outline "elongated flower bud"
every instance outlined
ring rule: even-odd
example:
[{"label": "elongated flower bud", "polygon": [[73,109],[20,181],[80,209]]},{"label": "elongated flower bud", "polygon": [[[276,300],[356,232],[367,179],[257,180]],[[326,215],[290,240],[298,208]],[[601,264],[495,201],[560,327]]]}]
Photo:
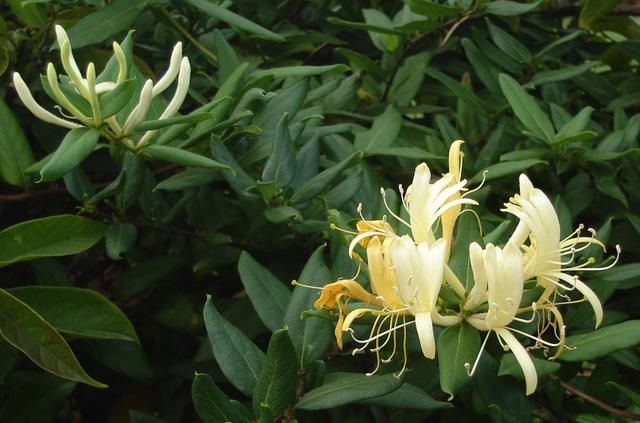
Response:
[{"label": "elongated flower bud", "polygon": [[33,97],[29,89],[21,77],[19,73],[15,72],[13,75],[13,81],[19,97],[26,107],[38,118],[46,122],[67,128],[72,129],[81,127],[82,125],[63,119],[51,113],[38,104]]}]

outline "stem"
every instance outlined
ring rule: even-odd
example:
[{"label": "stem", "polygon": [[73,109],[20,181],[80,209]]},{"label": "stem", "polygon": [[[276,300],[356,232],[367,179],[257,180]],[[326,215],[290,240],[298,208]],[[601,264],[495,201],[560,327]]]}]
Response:
[{"label": "stem", "polygon": [[219,63],[216,55],[201,43],[188,31],[170,15],[165,8],[161,7],[156,7],[152,9],[162,15],[173,28],[179,32],[187,39],[211,61],[215,64]]},{"label": "stem", "polygon": [[640,420],[640,414],[631,412],[613,407],[602,401],[580,390],[572,385],[568,383],[563,381],[554,375],[550,375],[550,378],[557,381],[563,389],[564,389],[568,392],[608,412],[619,416],[636,420]]}]

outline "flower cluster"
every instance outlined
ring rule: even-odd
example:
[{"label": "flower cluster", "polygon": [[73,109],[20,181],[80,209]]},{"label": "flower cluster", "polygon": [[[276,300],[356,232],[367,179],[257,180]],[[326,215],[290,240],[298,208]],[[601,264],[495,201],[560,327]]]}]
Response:
[{"label": "flower cluster", "polygon": [[20,74],[15,71],[13,81],[18,95],[27,108],[38,118],[46,122],[71,129],[83,127],[98,128],[107,139],[119,142],[131,150],[138,150],[145,146],[154,135],[155,130],[139,131],[139,125],[145,120],[151,105],[153,98],[165,91],[177,78],[177,86],[173,97],[157,120],[167,119],[175,115],[184,101],[189,87],[191,70],[188,58],[182,56],[182,45],[179,41],[173,49],[168,70],[155,84],[150,80],[146,81],[139,93],[138,101],[127,116],[119,121],[116,116],[117,109],[104,102],[115,101],[116,94],[123,94],[123,84],[128,81],[129,71],[126,56],[122,48],[117,42],[113,42],[113,50],[118,69],[115,80],[98,82],[101,78],[97,76],[94,63],[89,63],[83,76],[74,58],[69,38],[62,26],[56,25],[55,29],[60,53],[61,63],[67,75],[59,76],[53,63],[48,63],[46,79],[51,97],[56,103],[62,117],[53,114],[37,103]]},{"label": "flower cluster", "polygon": [[[432,359],[436,356],[434,325],[451,326],[464,322],[487,334],[475,364],[466,363],[469,374],[473,374],[490,334],[494,333],[505,350],[513,352],[525,375],[527,395],[533,393],[537,385],[537,373],[527,349],[543,347],[546,356],[550,347],[558,347],[553,359],[565,349],[565,327],[559,306],[587,300],[593,308],[596,328],[601,322],[603,313],[601,304],[596,295],[574,272],[605,269],[592,267],[593,258],[576,265],[577,253],[593,245],[605,248],[595,237],[595,231],[589,228],[590,236],[582,236],[582,225],[566,239],[561,239],[559,219],[549,198],[524,175],[520,175],[520,191],[505,204],[503,211],[515,215],[519,223],[504,246],[488,244],[484,247],[475,242],[467,246],[474,283],[469,292],[449,265],[456,222],[461,213],[478,204],[468,196],[476,190],[467,190],[467,181],[461,178],[462,155],[460,149],[462,141],[452,143],[449,154],[449,172],[432,183],[430,169],[423,163],[417,166],[411,186],[405,191],[400,187],[404,207],[409,217],[408,221],[397,215],[387,206],[389,213],[409,230],[410,235],[397,235],[385,217],[381,220],[366,220],[362,215],[349,248],[350,258],[362,261],[356,249],[365,248],[371,293],[354,279],[340,280],[324,286],[314,307],[338,312],[335,334],[339,348],[343,347],[343,333],[347,331],[359,346],[354,353],[369,349],[377,355],[376,367],[370,374],[378,370],[381,362],[389,362],[402,348],[403,364],[400,374],[405,370],[407,362],[406,345],[407,330],[414,325],[424,357]],[[358,338],[352,328],[354,322],[366,315],[372,316],[373,323],[367,339]],[[444,307],[441,295],[442,285],[448,285],[458,297],[458,307]],[[532,334],[513,326],[515,322],[537,323],[537,334]],[[565,292],[578,290],[585,299],[573,301]],[[527,303],[523,298],[524,290],[540,293]],[[526,348],[517,337],[530,338],[534,343]],[[349,302],[358,301],[357,308],[350,309]],[[620,251],[618,245],[616,259],[607,268],[616,264]]]}]

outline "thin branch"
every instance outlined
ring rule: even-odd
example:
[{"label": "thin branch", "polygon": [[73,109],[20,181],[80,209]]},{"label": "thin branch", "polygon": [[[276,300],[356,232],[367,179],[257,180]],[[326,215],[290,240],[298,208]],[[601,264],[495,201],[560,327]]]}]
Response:
[{"label": "thin branch", "polygon": [[196,39],[193,35],[171,16],[169,12],[163,7],[156,7],[151,9],[156,11],[165,18],[172,27],[179,32],[187,39],[210,60],[215,64],[219,63],[216,55],[210,50]]},{"label": "thin branch", "polygon": [[613,407],[602,401],[580,390],[572,385],[568,383],[563,381],[556,376],[552,375],[551,378],[558,381],[561,387],[565,389],[568,392],[576,396],[581,398],[597,407],[602,409],[608,412],[619,416],[636,420],[640,420],[640,414],[635,413]]}]

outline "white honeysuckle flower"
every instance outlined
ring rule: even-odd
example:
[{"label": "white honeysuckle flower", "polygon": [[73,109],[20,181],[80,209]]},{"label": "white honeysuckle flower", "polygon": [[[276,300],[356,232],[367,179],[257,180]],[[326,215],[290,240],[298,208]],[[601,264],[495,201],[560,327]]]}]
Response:
[{"label": "white honeysuckle flower", "polygon": [[13,82],[18,95],[25,106],[38,118],[45,122],[71,129],[80,128],[82,125],[66,120],[55,115],[45,109],[35,101],[28,87],[18,72],[14,72],[13,77]]},{"label": "white honeysuckle flower", "polygon": [[487,301],[487,278],[484,265],[485,252],[478,243],[474,242],[469,245],[469,258],[472,270],[474,282],[474,285],[466,299],[464,306],[464,310],[472,310]]},{"label": "white honeysuckle flower", "polygon": [[168,68],[164,75],[157,81],[153,88],[153,98],[168,88],[175,79],[181,69],[182,53],[182,42],[177,42],[172,51]]},{"label": "white honeysuckle flower", "polygon": [[155,85],[150,79],[143,85],[136,105],[124,120],[119,122],[115,115],[103,119],[99,95],[112,91],[126,81],[128,73],[127,59],[121,46],[117,42],[112,43],[114,55],[118,66],[118,71],[114,81],[97,82],[96,69],[93,63],[88,64],[85,76],[81,73],[73,54],[69,38],[63,27],[56,25],[55,29],[62,65],[69,79],[69,86],[88,102],[91,108],[91,116],[85,115],[68,97],[60,86],[59,77],[53,64],[47,64],[47,79],[55,100],[70,116],[65,117],[78,120],[78,123],[57,116],[49,112],[37,103],[19,74],[15,73],[13,79],[18,95],[25,105],[35,116],[47,122],[71,129],[79,128],[85,126],[97,128],[108,140],[120,142],[129,149],[138,151],[148,143],[157,131],[151,130],[136,135],[136,129],[145,119],[151,105],[152,99],[163,92],[177,79],[177,84],[175,93],[158,119],[162,120],[171,118],[176,114],[183,103],[188,92],[191,70],[188,58],[182,56],[182,43],[178,42],[173,48],[168,69]]},{"label": "white honeysuckle flower", "polygon": [[[188,59],[186,57],[182,59],[178,76],[178,83],[173,97],[161,115],[157,120],[162,120],[167,119],[175,115],[186,97],[188,91],[190,80],[190,64]],[[136,145],[137,148],[141,148],[146,145],[156,132],[155,130],[151,130],[145,132]]]},{"label": "white honeysuckle flower", "polygon": [[442,238],[436,241],[430,246],[425,242],[421,242],[416,245],[409,236],[403,236],[391,245],[391,260],[396,273],[399,296],[415,319],[416,328],[424,356],[431,359],[435,358],[436,350],[433,329],[433,318],[436,311],[436,304],[443,278],[445,259],[446,241]]},{"label": "white honeysuckle flower", "polygon": [[[620,253],[620,247],[616,245],[617,255],[613,263],[605,267],[587,267],[595,261],[590,259],[581,264],[573,264],[577,252],[581,251],[594,244],[604,249],[604,245],[595,238],[595,231],[590,229],[592,236],[588,237],[580,236],[581,226],[566,238],[561,240],[559,219],[550,200],[541,190],[534,187],[525,175],[520,175],[521,192],[510,199],[510,203],[506,203],[504,210],[519,218],[520,222],[508,244],[520,247],[524,251],[525,259],[524,275],[525,279],[535,278],[539,286],[546,289],[538,301],[540,306],[553,301],[552,297],[556,292],[577,289],[591,305],[594,311],[596,328],[600,325],[603,315],[602,306],[596,294],[572,272],[582,271],[595,271],[607,269],[616,264]],[[530,239],[530,245],[523,245],[527,235]]]},{"label": "white honeysuckle flower", "polygon": [[504,249],[488,244],[484,252],[482,261],[477,259],[482,255],[476,253],[476,260],[472,261],[474,275],[481,275],[480,277],[486,277],[486,282],[488,309],[487,313],[478,313],[467,318],[467,322],[478,329],[484,331],[488,331],[473,367],[466,363],[470,375],[474,373],[489,336],[493,330],[501,344],[513,352],[525,376],[526,394],[530,395],[535,391],[537,384],[537,374],[532,360],[524,347],[511,332],[515,332],[534,339],[540,342],[544,342],[524,332],[508,327],[514,320],[519,321],[523,320],[516,317],[522,297],[524,279],[522,255],[518,248],[509,243]]}]

